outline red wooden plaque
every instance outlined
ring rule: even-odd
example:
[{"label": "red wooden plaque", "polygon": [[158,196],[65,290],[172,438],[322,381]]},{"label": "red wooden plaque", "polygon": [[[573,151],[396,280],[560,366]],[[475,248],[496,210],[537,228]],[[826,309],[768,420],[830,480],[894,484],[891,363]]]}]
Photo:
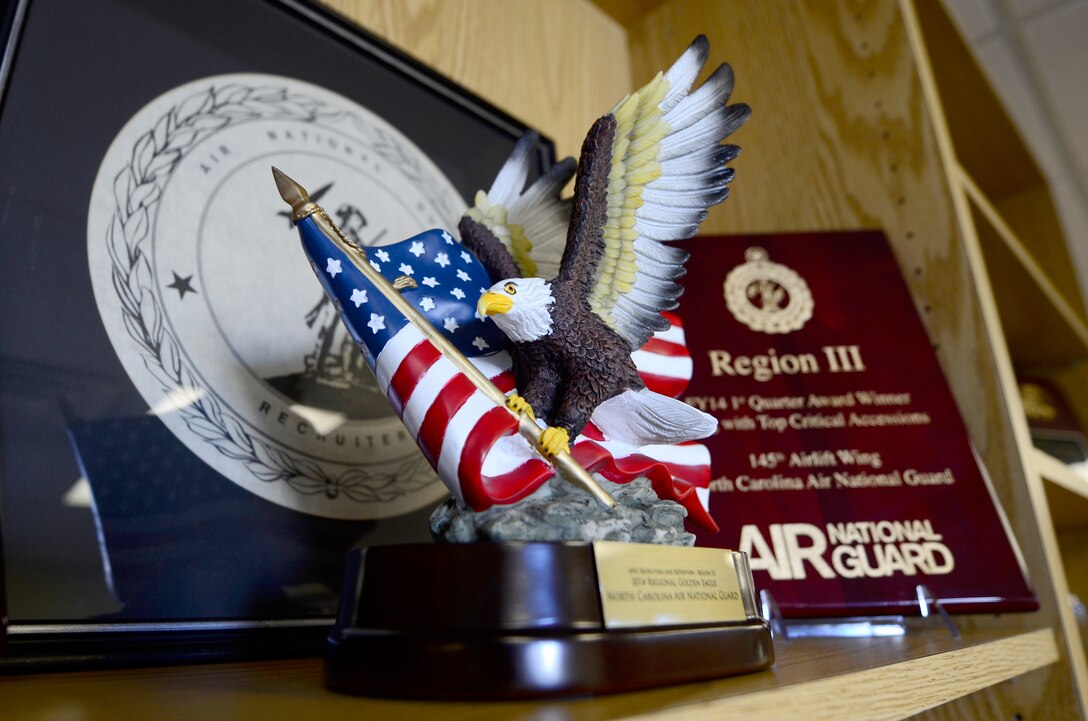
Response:
[{"label": "red wooden plaque", "polygon": [[917,608],[916,585],[925,584],[949,611],[1033,610],[1039,606],[1027,583],[1020,560],[969,443],[967,432],[895,261],[881,231],[696,238],[681,245],[693,252],[680,310],[694,364],[694,377],[682,399],[719,418],[720,432],[706,441],[712,456],[711,512],[721,529],[717,534],[699,533],[698,544],[749,552],[757,587],[770,589],[786,617],[908,613]]}]

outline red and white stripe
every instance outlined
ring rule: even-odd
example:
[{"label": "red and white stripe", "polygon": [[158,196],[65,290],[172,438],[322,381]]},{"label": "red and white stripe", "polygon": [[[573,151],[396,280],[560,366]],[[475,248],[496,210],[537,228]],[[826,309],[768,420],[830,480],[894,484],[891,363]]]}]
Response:
[{"label": "red and white stripe", "polygon": [[693,363],[686,346],[684,330],[681,319],[674,314],[666,312],[662,314],[672,324],[668,330],[656,333],[641,349],[635,351],[632,356],[640,376],[649,389],[674,398],[679,396],[687,386],[693,376]]},{"label": "red and white stripe", "polygon": [[[496,406],[427,341],[416,327],[409,323],[388,342],[375,361],[375,371],[379,384],[443,482],[458,499],[477,510],[517,501],[533,492],[554,475],[554,469],[534,452],[527,441],[518,434],[518,420],[504,408]],[[572,445],[572,455],[586,468],[616,482],[625,483],[639,476],[649,476],[658,495],[684,503],[693,521],[715,527],[704,505],[710,476],[709,451],[699,443],[637,447],[608,440],[591,423]],[[662,378],[679,393],[690,379],[690,357],[686,377],[674,346],[683,345],[683,331],[677,326],[654,339],[636,354],[636,364],[651,390],[663,392],[657,379]],[[511,356],[505,352],[469,359],[504,393],[515,391]],[[658,353],[650,344],[668,344],[667,354]],[[652,374],[643,369],[647,359],[651,361]]]}]

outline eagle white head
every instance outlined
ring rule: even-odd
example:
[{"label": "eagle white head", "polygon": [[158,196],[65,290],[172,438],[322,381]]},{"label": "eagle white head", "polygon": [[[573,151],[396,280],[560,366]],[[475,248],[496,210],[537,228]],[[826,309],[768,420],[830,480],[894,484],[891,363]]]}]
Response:
[{"label": "eagle white head", "polygon": [[551,308],[555,301],[552,292],[551,284],[543,279],[533,277],[502,280],[495,284],[478,299],[477,309],[480,314],[492,317],[498,327],[511,339],[518,342],[534,341],[549,335],[552,329]]}]

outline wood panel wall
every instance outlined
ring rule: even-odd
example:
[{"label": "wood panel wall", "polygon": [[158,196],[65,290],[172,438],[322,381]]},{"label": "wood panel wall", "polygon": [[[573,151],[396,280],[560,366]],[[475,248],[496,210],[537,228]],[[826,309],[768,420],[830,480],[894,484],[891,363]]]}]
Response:
[{"label": "wood panel wall", "polygon": [[597,6],[583,0],[325,0],[325,4],[553,139],[559,157],[576,156],[589,125],[633,88],[625,30]]}]

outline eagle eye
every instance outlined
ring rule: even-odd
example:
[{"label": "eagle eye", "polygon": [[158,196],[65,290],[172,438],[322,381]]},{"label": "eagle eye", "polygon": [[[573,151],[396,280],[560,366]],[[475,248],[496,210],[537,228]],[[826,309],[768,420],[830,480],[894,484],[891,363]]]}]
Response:
[{"label": "eagle eye", "polygon": [[517,286],[513,283],[506,283],[504,286],[504,290],[510,295],[515,295],[517,291]]}]

